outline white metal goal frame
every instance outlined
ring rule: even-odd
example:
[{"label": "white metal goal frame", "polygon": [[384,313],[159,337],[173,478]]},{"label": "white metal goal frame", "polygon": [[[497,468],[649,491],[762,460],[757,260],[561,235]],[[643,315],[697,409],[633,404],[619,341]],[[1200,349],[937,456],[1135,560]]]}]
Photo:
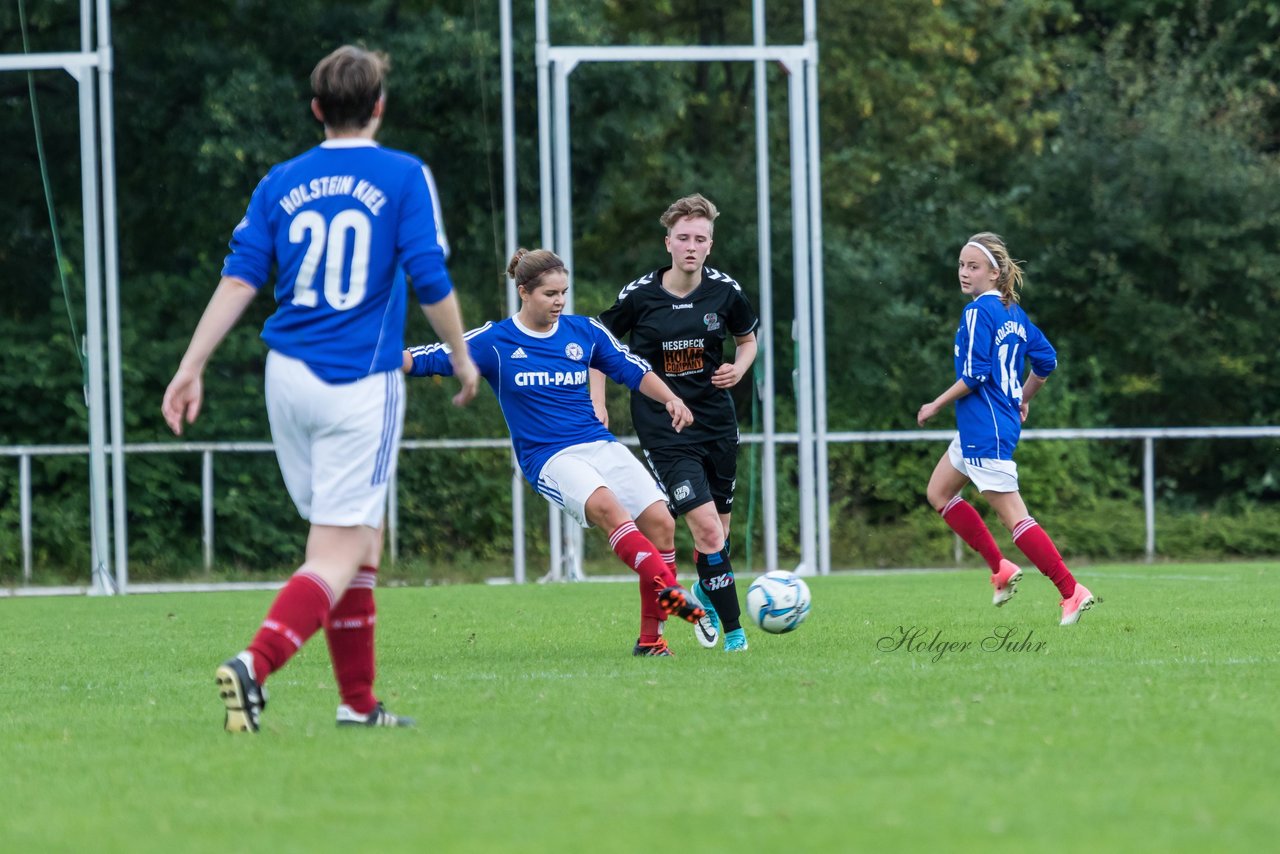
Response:
[{"label": "white metal goal frame", "polygon": [[[109,594],[123,590],[128,583],[124,461],[124,439],[120,339],[118,252],[113,97],[113,58],[108,0],[81,0],[79,12],[81,46],[78,52],[0,54],[0,72],[64,70],[77,82],[81,168],[86,325],[83,348],[87,366],[86,402],[88,407],[90,510],[92,538],[92,593]],[[108,412],[112,463],[109,522],[106,456]],[[108,377],[104,377],[103,343],[108,351]],[[111,567],[114,542],[114,576]],[[110,409],[105,404],[109,389]]]},{"label": "white metal goal frame", "polygon": [[[780,62],[787,70],[795,320],[793,326],[797,360],[795,381],[798,442],[800,561],[798,571],[805,574],[830,572],[826,423],[825,353],[821,209],[818,130],[816,10],[814,0],[804,0],[804,44],[773,47],[765,43],[764,0],[753,0],[753,45],[729,46],[555,46],[550,43],[548,0],[537,0],[536,29],[542,242],[574,269],[570,167],[570,75],[582,63],[617,62],[753,62],[755,71],[755,92],[760,340],[760,355],[763,365],[763,526],[766,569],[778,569],[775,404],[771,251],[771,216],[765,63]],[[551,558],[546,580],[573,580],[582,578],[582,530],[575,524],[564,525],[564,514],[553,508],[549,514]],[[566,311],[572,311],[572,286]]]}]

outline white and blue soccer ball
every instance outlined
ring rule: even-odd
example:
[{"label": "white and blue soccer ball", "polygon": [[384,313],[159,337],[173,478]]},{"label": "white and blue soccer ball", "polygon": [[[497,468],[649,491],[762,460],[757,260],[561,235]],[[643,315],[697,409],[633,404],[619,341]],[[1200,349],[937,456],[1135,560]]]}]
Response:
[{"label": "white and blue soccer ball", "polygon": [[755,579],[748,588],[746,599],[746,610],[751,620],[764,631],[775,634],[787,633],[796,629],[807,617],[811,608],[811,595],[807,584],[797,575],[789,571],[775,570],[764,574]]}]

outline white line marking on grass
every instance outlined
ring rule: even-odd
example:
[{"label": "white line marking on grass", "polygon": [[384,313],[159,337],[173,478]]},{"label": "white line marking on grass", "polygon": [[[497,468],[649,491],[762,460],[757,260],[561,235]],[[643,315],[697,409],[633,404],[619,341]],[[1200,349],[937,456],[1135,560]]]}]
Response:
[{"label": "white line marking on grass", "polygon": [[1238,581],[1239,579],[1234,577],[1214,576],[1180,575],[1163,574],[1158,572],[1146,573],[1122,573],[1077,571],[1073,574],[1103,579],[1147,580],[1170,580],[1215,582]]}]

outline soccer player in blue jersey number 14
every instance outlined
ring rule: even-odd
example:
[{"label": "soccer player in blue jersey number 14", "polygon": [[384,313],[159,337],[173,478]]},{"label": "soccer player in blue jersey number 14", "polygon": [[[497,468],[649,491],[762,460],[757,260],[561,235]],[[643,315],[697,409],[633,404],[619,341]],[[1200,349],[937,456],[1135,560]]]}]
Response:
[{"label": "soccer player in blue jersey number 14", "polygon": [[[972,298],[964,310],[954,345],[955,383],[934,400],[919,407],[917,422],[922,426],[948,404],[955,401],[958,434],[936,465],[927,488],[927,498],[948,525],[989,563],[996,607],[1010,600],[1023,573],[1018,566],[1004,558],[976,509],[959,496],[964,486],[972,480],[1009,530],[1016,545],[1058,589],[1061,595],[1061,626],[1074,625],[1096,599],[1068,570],[1052,540],[1031,517],[1019,493],[1018,468],[1012,459],[1031,401],[1056,366],[1056,352],[1044,334],[1031,321],[1018,302],[1024,274],[999,235],[984,231],[971,237],[960,250],[958,266],[961,291]],[[1030,360],[1031,370],[1023,382],[1024,362]]]},{"label": "soccer player in blue jersey number 14", "polygon": [[[466,334],[466,344],[485,381],[493,388],[506,421],[521,471],[537,492],[562,509],[584,527],[596,526],[609,533],[610,546],[627,567],[638,574],[642,607],[640,635],[632,654],[640,656],[671,656],[661,637],[661,623],[670,613],[696,623],[706,612],[676,580],[675,567],[664,560],[654,542],[672,542],[675,526],[660,490],[633,454],[596,418],[588,390],[588,369],[595,369],[662,405],[674,431],[685,429],[694,419],[688,408],[640,357],[633,355],[597,319],[563,313],[569,277],[561,259],[549,250],[520,250],[513,256],[507,272],[514,278],[522,305],[517,314],[500,322],[490,322]],[[414,376],[448,375],[454,371],[446,344],[411,348],[404,353],[404,371]]]},{"label": "soccer player in blue jersey number 14", "polygon": [[287,488],[300,514],[311,523],[304,562],[279,593],[248,648],[217,668],[216,679],[228,731],[257,731],[267,698],[264,683],[323,625],[341,698],[338,725],[407,726],[412,720],[390,713],[374,695],[374,585],[388,485],[395,469],[404,413],[404,379],[401,372],[407,272],[429,322],[441,338],[454,346],[450,370],[462,385],[453,402],[464,406],[476,393],[479,375],[463,344],[463,325],[447,269],[433,181],[425,164],[413,155],[382,148],[373,141],[385,110],[385,56],[346,45],[318,62],[311,76],[313,115],[324,124],[325,142],[271,169],[254,190],[244,217],[234,231],[221,280],[164,395],[162,413],[175,435],[198,417],[203,400],[202,373],[209,358],[276,267],[275,308],[261,334],[269,348],[265,372],[266,404],[276,455]]}]

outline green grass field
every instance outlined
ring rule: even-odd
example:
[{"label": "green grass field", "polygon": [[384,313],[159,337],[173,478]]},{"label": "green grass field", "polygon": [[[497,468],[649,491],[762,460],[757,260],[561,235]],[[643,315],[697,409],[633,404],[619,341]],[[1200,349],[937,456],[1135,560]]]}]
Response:
[{"label": "green grass field", "polygon": [[[1,600],[0,850],[7,851],[889,851],[1255,851],[1272,849],[1280,835],[1280,695],[1280,564],[1091,567],[1078,574],[1104,601],[1071,630],[1057,627],[1057,596],[1046,579],[1030,572],[1013,603],[996,611],[984,575],[975,571],[838,576],[812,580],[814,611],[800,631],[782,637],[749,631],[751,651],[734,656],[699,649],[685,623],[669,625],[675,659],[633,659],[635,584],[403,588],[379,591],[380,694],[395,711],[420,718],[417,730],[338,731],[332,721],[337,698],[320,636],[270,682],[271,700],[259,735],[226,735],[212,677],[215,664],[247,642],[273,596],[270,592]],[[1010,630],[1004,649],[989,649],[1001,626]],[[917,629],[914,651],[896,643]]]}]

